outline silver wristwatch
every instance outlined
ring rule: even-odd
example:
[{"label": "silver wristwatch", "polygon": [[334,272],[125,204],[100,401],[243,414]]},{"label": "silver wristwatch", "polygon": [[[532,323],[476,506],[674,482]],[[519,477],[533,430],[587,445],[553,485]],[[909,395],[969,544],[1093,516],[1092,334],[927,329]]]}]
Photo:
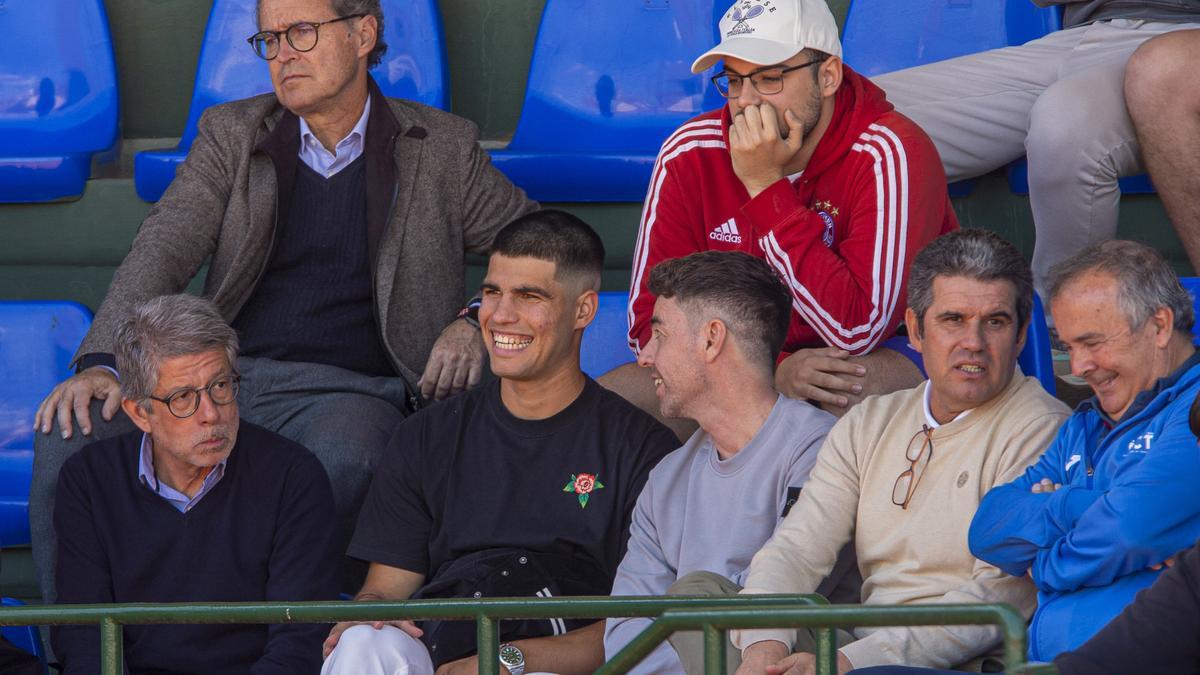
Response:
[{"label": "silver wristwatch", "polygon": [[523,675],[525,668],[525,658],[523,653],[520,648],[513,644],[509,643],[500,644],[499,651],[499,660],[501,665],[507,668],[512,675]]}]

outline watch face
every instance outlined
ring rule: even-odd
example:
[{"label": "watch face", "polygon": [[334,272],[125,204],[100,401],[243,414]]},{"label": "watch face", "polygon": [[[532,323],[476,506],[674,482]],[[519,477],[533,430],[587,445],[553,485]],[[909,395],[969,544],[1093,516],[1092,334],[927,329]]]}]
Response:
[{"label": "watch face", "polygon": [[523,662],[523,654],[519,649],[511,645],[503,645],[499,651],[499,657],[502,663],[507,666],[519,664]]}]

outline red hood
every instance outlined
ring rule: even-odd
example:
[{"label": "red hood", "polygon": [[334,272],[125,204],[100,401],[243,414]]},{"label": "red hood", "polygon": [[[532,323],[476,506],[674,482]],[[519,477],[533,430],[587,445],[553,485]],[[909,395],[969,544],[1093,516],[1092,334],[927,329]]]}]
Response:
[{"label": "red hood", "polygon": [[[888,101],[884,91],[843,63],[843,82],[835,97],[834,110],[829,127],[827,128],[805,170],[805,176],[810,179],[819,175],[842,159],[864,130],[883,115],[893,110],[894,106]],[[728,129],[731,119],[728,104],[721,114],[727,143]]]}]

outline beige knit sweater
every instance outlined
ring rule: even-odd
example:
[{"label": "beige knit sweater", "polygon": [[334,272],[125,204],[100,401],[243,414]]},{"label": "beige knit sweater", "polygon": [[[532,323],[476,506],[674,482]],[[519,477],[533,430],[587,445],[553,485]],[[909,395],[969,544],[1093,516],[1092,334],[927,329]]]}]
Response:
[{"label": "beige knit sweater", "polygon": [[[1027,579],[1012,577],[970,555],[967,529],[981,499],[992,486],[1013,480],[1041,455],[1069,413],[1065,405],[1045,392],[1036,379],[1018,373],[997,398],[932,431],[933,453],[906,510],[892,503],[892,489],[899,474],[910,466],[904,455],[910,440],[926,421],[923,399],[927,382],[913,389],[868,399],[851,409],[831,430],[799,499],[766,545],[753,557],[744,593],[811,593],[832,567],[840,548],[853,537],[864,582],[861,597],[867,605],[922,603],[1007,602],[1029,617],[1037,603],[1035,589]],[[947,668],[986,652],[1001,640],[999,628],[986,626],[910,628],[865,628],[852,631],[858,640],[840,649],[855,667],[894,664]],[[796,632],[788,630],[733,630],[733,642],[741,649],[766,638],[793,644]]]}]

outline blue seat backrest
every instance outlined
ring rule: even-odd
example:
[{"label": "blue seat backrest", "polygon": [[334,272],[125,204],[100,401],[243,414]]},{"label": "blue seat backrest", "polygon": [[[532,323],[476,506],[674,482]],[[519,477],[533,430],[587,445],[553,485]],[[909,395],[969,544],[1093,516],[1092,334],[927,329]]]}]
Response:
[{"label": "blue seat backrest", "polygon": [[[199,119],[204,110],[213,105],[269,92],[271,88],[267,64],[255,54],[245,39],[258,30],[253,0],[214,0],[201,49],[187,124],[180,145],[185,150],[195,138]],[[389,47],[381,62],[371,72],[385,95],[413,100],[440,108],[448,107],[448,75],[441,19],[435,0],[383,0],[385,23],[383,36]]]},{"label": "blue seat backrest", "polygon": [[690,71],[692,61],[715,43],[714,3],[692,0],[547,0],[537,35],[521,117],[509,150],[525,152],[600,154],[643,153],[653,156],[666,138],[680,124],[700,112],[722,106],[723,100],[708,80],[709,73],[694,76]]},{"label": "blue seat backrest", "polygon": [[[39,661],[39,672],[46,673],[47,669],[45,652],[37,626],[5,626],[0,628],[0,633],[11,643],[16,647],[36,656]],[[25,606],[21,601],[8,597],[2,597],[0,601],[0,605],[7,607]]]},{"label": "blue seat backrest", "polygon": [[33,453],[33,419],[37,406],[55,385],[71,374],[70,361],[91,323],[91,312],[81,305],[71,302],[17,302],[0,302],[0,396],[0,546],[29,543],[27,505]]},{"label": "blue seat backrest", "polygon": [[118,97],[115,64],[107,18],[102,0],[11,0],[0,3],[0,157],[38,157],[77,152],[95,152],[108,149],[115,143],[118,127]]},{"label": "blue seat backrest", "polygon": [[[1200,277],[1180,277],[1181,284],[1191,295],[1193,299],[1193,305],[1196,315],[1200,317]],[[1195,322],[1192,328],[1193,343],[1200,346],[1200,322]]]},{"label": "blue seat backrest", "polygon": [[1038,8],[1028,0],[851,0],[843,33],[844,61],[858,72],[869,76],[996,48],[1018,45],[1059,29],[1061,25],[1057,8]]},{"label": "blue seat backrest", "polygon": [[1026,344],[1018,358],[1018,362],[1024,374],[1036,377],[1047,391],[1052,395],[1056,394],[1056,379],[1051,350],[1049,330],[1046,320],[1044,308],[1040,299],[1035,292],[1033,299],[1033,306],[1026,338]]},{"label": "blue seat backrest", "polygon": [[628,293],[617,291],[606,291],[599,294],[599,307],[595,318],[585,331],[581,348],[581,367],[585,373],[595,378],[622,364],[634,361],[635,357],[628,344],[628,321],[627,317]]}]

